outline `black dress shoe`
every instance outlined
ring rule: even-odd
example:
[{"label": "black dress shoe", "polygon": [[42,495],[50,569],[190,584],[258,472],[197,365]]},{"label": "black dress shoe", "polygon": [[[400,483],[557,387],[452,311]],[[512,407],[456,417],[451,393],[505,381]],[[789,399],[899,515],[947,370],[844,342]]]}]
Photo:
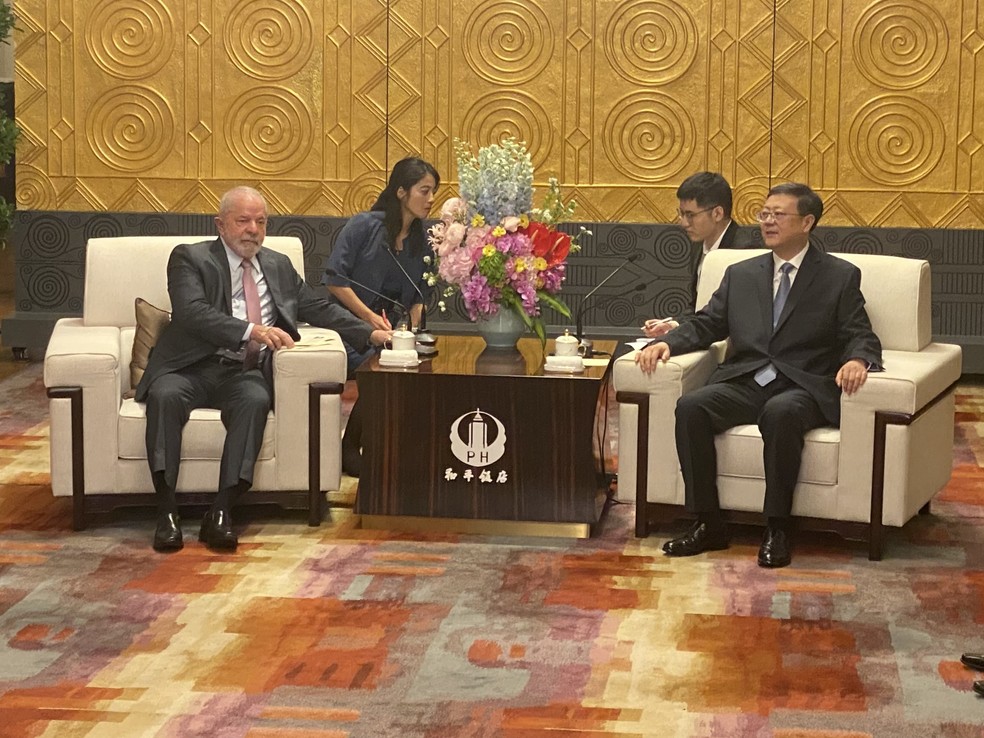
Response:
[{"label": "black dress shoe", "polygon": [[342,470],[344,474],[356,478],[360,477],[362,463],[362,459],[360,449],[355,446],[348,446],[343,443],[342,448]]},{"label": "black dress shoe", "polygon": [[224,510],[209,510],[203,519],[198,539],[211,549],[224,550],[235,550],[238,544],[238,537],[232,529],[232,523],[230,513]]},{"label": "black dress shoe", "polygon": [[984,696],[984,681],[975,681],[973,684],[973,690],[977,695]]},{"label": "black dress shoe", "polygon": [[730,533],[726,525],[710,526],[706,523],[696,522],[684,536],[668,541],[663,545],[662,550],[669,556],[693,556],[709,550],[722,550],[728,548],[730,541]]},{"label": "black dress shoe", "polygon": [[167,513],[169,514],[159,515],[155,531],[153,542],[153,550],[160,552],[172,552],[177,551],[183,548],[183,540],[179,517],[176,513]]},{"label": "black dress shoe", "polygon": [[961,662],[968,667],[980,671],[984,671],[984,653],[966,653],[961,656]]},{"label": "black dress shoe", "polygon": [[767,568],[779,568],[787,566],[791,563],[791,556],[786,532],[782,529],[770,526],[766,530],[758,555],[758,565]]}]

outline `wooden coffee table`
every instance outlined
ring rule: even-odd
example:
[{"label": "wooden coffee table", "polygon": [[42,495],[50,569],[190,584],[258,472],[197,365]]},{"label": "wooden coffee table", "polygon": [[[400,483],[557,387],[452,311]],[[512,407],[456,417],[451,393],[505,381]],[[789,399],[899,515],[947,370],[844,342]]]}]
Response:
[{"label": "wooden coffee table", "polygon": [[[587,536],[601,514],[605,484],[596,467],[592,438],[598,396],[606,366],[603,361],[576,375],[544,372],[544,352],[536,338],[522,338],[516,352],[491,351],[478,336],[439,336],[437,355],[413,368],[383,368],[375,356],[356,372],[363,415],[363,464],[355,508],[364,527],[492,533],[506,535],[540,535]],[[616,342],[598,342],[598,350],[612,350]]]}]

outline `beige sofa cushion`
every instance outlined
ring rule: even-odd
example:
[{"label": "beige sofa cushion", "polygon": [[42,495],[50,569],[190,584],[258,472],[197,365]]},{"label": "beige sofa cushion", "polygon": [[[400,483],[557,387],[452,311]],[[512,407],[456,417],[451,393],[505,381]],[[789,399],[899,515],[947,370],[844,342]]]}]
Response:
[{"label": "beige sofa cushion", "polygon": [[[222,423],[219,410],[202,408],[193,410],[183,431],[181,454],[182,459],[220,460],[226,435]],[[146,407],[132,399],[125,399],[120,406],[118,433],[119,457],[123,459],[146,459]],[[274,412],[269,412],[258,461],[271,460],[274,456],[276,429],[276,418]]]},{"label": "beige sofa cushion", "polygon": [[[763,444],[758,427],[754,425],[739,425],[715,436],[719,475],[764,480]],[[840,435],[839,429],[824,426],[806,433],[798,482],[803,483],[825,485],[836,485],[838,481],[838,470]]]}]

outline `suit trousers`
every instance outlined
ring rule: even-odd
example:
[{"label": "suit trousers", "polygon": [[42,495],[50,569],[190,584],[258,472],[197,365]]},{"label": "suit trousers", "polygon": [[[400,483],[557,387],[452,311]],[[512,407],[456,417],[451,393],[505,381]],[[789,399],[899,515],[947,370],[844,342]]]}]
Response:
[{"label": "suit trousers", "polygon": [[686,506],[689,511],[713,517],[720,514],[717,484],[717,463],[714,436],[736,425],[757,424],[764,442],[764,466],[766,486],[764,512],[767,517],[790,517],[795,486],[798,478],[805,435],[809,430],[828,424],[817,403],[810,394],[781,374],[765,387],[759,386],[750,374],[724,382],[710,384],[680,397],[676,409],[676,444],[686,491]]},{"label": "suit trousers", "polygon": [[181,454],[182,431],[193,409],[205,407],[219,409],[226,432],[220,468],[219,491],[235,487],[248,488],[252,483],[254,466],[261,447],[269,410],[272,406],[272,392],[264,371],[269,352],[264,350],[260,367],[244,371],[241,363],[211,356],[179,371],[159,376],[150,386],[146,400],[146,435],[147,455],[151,472],[163,472],[165,482],[171,491],[175,490]]}]

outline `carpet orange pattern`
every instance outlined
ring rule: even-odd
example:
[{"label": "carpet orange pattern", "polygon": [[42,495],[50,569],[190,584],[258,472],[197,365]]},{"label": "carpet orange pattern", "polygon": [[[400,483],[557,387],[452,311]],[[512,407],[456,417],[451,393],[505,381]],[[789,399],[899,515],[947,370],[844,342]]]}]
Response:
[{"label": "carpet orange pattern", "polygon": [[394,533],[361,530],[350,510],[336,506],[320,529],[265,511],[241,515],[242,543],[235,554],[214,554],[192,540],[198,520],[185,520],[186,548],[167,557],[150,550],[153,515],[128,512],[81,533],[70,532],[70,501],[52,498],[38,454],[47,447],[43,392],[34,365],[0,384],[0,617],[0,737],[213,736],[224,738],[482,738],[755,736],[785,738],[984,736],[984,702],[969,690],[976,675],[958,663],[961,651],[984,649],[984,389],[975,385],[960,387],[953,480],[934,503],[932,513],[889,535],[884,562],[867,562],[863,547],[819,534],[797,539],[792,567],[771,572],[755,566],[758,531],[741,529],[730,549],[690,559],[667,559],[659,550],[670,530],[640,540],[633,537],[633,506],[615,505],[594,537],[586,541]]}]

